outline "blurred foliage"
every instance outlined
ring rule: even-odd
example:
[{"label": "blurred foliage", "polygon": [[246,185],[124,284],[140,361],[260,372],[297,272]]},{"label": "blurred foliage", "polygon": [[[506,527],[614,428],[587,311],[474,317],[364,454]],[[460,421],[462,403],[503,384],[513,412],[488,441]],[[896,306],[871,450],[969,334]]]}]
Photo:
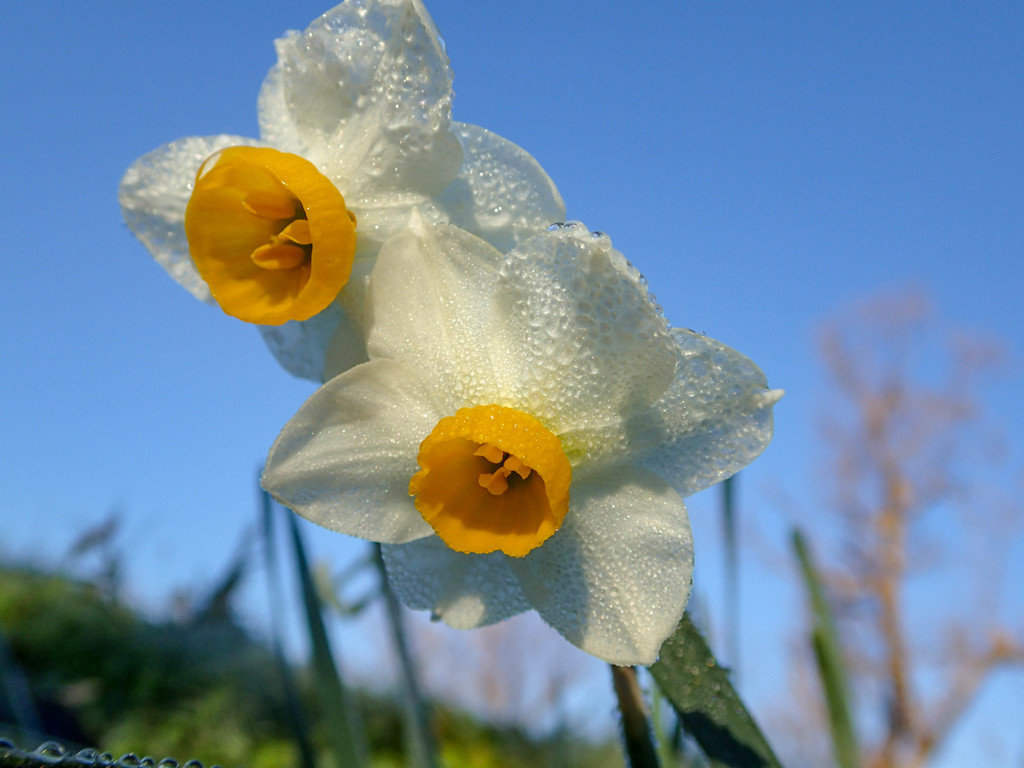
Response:
[{"label": "blurred foliage", "polygon": [[[45,734],[24,734],[14,725],[20,721],[0,686],[0,736],[13,737],[23,745],[50,737],[70,748],[95,747],[114,754],[134,753],[199,759],[205,764],[274,768],[299,765],[288,722],[279,668],[272,652],[249,636],[231,617],[231,612],[197,612],[193,619],[157,623],[144,618],[96,584],[28,568],[0,567],[0,630],[9,645],[9,659],[28,682],[34,709]],[[622,756],[616,743],[590,744],[564,733],[538,740],[515,728],[494,726],[468,714],[430,705],[443,766],[483,768],[540,768],[560,766],[622,766]],[[374,767],[404,766],[401,705],[386,697],[359,691],[357,696]],[[312,706],[311,670],[302,668],[297,675],[304,706]],[[325,750],[328,723],[320,723],[312,735],[317,748]]]},{"label": "blurred foliage", "polygon": [[97,746],[114,753],[144,750],[151,754],[203,754],[204,762],[245,763],[252,768],[279,766],[292,747],[273,693],[278,687],[278,673],[270,654],[229,621],[152,624],[101,592],[95,585],[27,569],[0,569],[0,628],[7,637],[14,660],[27,677],[44,731],[67,745]]}]

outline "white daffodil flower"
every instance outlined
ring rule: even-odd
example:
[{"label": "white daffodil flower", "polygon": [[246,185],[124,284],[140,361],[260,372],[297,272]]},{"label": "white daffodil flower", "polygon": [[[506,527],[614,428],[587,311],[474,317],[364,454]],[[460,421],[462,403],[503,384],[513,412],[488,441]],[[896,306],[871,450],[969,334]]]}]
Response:
[{"label": "white daffodil flower", "polygon": [[414,207],[426,221],[456,223],[503,250],[564,216],[564,206],[555,187],[538,163],[518,146],[482,128],[451,121],[452,75],[439,33],[420,0],[348,0],[313,22],[303,33],[292,32],[277,41],[278,62],[266,77],[259,98],[260,140],[228,135],[179,139],[142,157],[124,174],[119,198],[126,222],[165,270],[200,300],[218,303],[227,313],[259,325],[271,351],[290,373],[318,381],[366,359],[362,328],[362,308],[366,280],[382,242],[407,224]]},{"label": "white daffodil flower", "polygon": [[690,589],[694,553],[684,497],[731,475],[762,452],[772,436],[772,406],[782,393],[767,389],[764,374],[746,357],[698,333],[670,329],[639,275],[603,235],[577,224],[552,227],[505,254],[458,228],[416,223],[383,245],[369,284],[366,315],[368,360],[324,384],[287,424],[270,451],[262,485],[288,508],[329,529],[382,543],[391,585],[404,602],[459,628],[479,627],[533,608],[571,643],[613,664],[650,664],[682,616]]}]

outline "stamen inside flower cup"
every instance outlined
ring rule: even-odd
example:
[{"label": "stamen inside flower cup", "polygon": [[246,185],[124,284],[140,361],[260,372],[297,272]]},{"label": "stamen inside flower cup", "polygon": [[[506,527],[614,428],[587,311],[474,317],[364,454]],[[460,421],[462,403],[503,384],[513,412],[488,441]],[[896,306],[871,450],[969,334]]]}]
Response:
[{"label": "stamen inside flower cup", "polygon": [[496,405],[485,405],[462,409],[440,420],[419,448],[418,461],[421,468],[410,480],[409,491],[419,512],[449,548],[465,553],[487,553],[499,550],[510,556],[521,557],[538,547],[560,527],[568,509],[571,468],[558,438],[533,416],[514,409]]},{"label": "stamen inside flower cup", "polygon": [[184,225],[192,260],[219,305],[228,314],[248,322],[275,325],[292,320],[305,320],[326,308],[349,281],[356,244],[355,220],[338,189],[312,163],[298,156],[269,148],[234,146],[213,154],[200,167],[186,211]]}]

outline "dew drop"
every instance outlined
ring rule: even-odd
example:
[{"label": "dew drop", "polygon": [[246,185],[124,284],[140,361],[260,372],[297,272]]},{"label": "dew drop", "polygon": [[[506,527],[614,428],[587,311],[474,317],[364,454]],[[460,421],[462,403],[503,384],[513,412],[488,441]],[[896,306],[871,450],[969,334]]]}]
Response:
[{"label": "dew drop", "polygon": [[48,762],[52,762],[52,758],[63,758],[66,754],[65,750],[58,742],[48,741],[40,745],[36,750],[36,754]]}]

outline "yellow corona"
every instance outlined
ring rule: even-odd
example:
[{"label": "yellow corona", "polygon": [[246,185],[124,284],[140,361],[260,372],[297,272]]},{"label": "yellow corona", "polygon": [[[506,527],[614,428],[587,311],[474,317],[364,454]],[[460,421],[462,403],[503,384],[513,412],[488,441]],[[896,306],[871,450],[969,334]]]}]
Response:
[{"label": "yellow corona", "polygon": [[264,147],[234,146],[213,154],[200,166],[185,216],[185,230],[192,260],[217,302],[226,313],[247,322],[276,325],[292,320],[305,320],[326,308],[349,281],[356,244],[355,220],[336,186],[303,157]]},{"label": "yellow corona", "polygon": [[497,405],[484,405],[460,409],[455,415],[441,419],[420,446],[418,461],[421,468],[410,480],[409,491],[419,512],[449,548],[465,553],[487,553],[499,550],[512,557],[522,557],[543,543],[560,527],[568,509],[571,468],[558,438],[537,419],[521,411]]}]

